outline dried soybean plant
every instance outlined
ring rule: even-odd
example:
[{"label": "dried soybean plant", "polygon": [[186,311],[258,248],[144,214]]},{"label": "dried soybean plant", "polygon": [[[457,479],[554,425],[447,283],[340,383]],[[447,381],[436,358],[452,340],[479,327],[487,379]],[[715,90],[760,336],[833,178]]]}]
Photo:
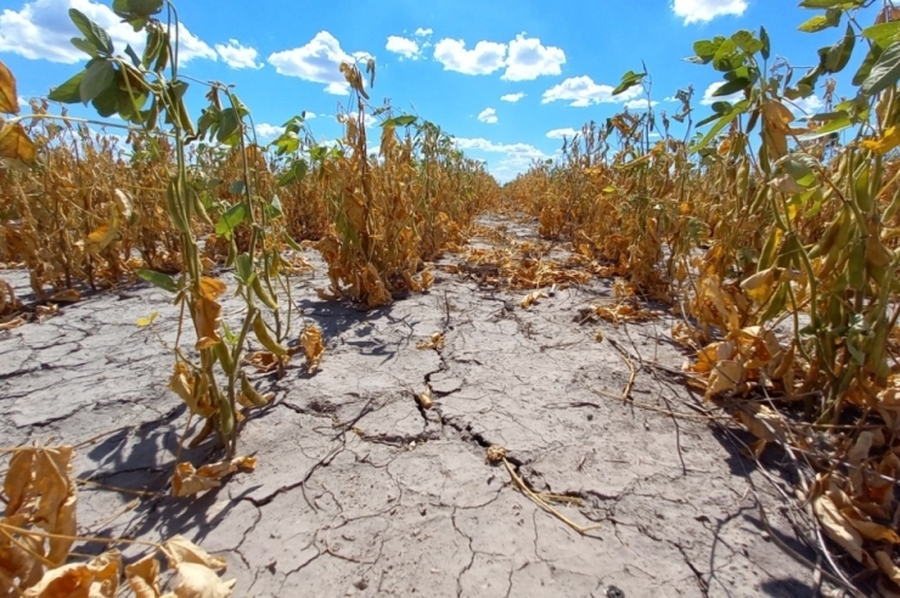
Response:
[{"label": "dried soybean plant", "polygon": [[[222,84],[210,84],[209,103],[195,126],[184,104],[188,83],[178,75],[179,25],[174,5],[162,0],[147,2],[116,0],[112,6],[117,15],[146,36],[146,47],[140,56],[129,46],[119,56],[107,32],[75,8],[68,14],[83,36],[72,43],[91,57],[83,70],[53,90],[48,99],[63,103],[90,102],[102,118],[117,114],[129,125],[135,143],[134,170],[145,175],[130,189],[116,189],[105,216],[107,220],[85,234],[85,251],[98,254],[123,238],[121,224],[129,219],[135,203],[131,197],[141,197],[143,216],[166,213],[176,240],[168,239],[171,255],[178,257],[178,263],[167,262],[178,274],[151,269],[155,257],[147,254],[137,276],[170,293],[180,308],[174,370],[167,384],[205,424],[190,444],[195,445],[215,431],[230,461],[207,472],[214,479],[234,470],[252,468],[252,461],[235,457],[239,427],[245,410],[266,405],[272,396],[260,394],[241,369],[244,343],[253,335],[280,370],[291,355],[305,347],[287,348],[285,342],[290,332],[291,302],[277,299],[289,291],[287,277],[290,267],[280,252],[284,241],[283,210],[277,195],[267,193],[260,181],[266,167],[261,148],[248,139],[249,112],[237,96]],[[234,268],[238,294],[246,303],[246,314],[233,330],[222,320],[219,299],[228,291],[225,282],[210,275],[212,260],[200,254],[201,234],[215,232],[205,241],[223,240],[225,248],[225,264]],[[8,120],[0,133],[2,157],[39,170],[48,169],[36,156],[36,146],[19,120],[50,121],[83,126],[87,121],[42,113]],[[212,197],[211,185],[192,164],[191,143],[208,139],[224,148],[234,179],[227,182],[231,196]],[[198,485],[185,483],[195,472],[191,464],[178,464],[173,485],[176,494],[186,494]],[[188,349],[182,344],[184,313],[190,314],[196,339]],[[6,102],[15,102],[13,75],[3,70],[3,94]],[[97,213],[83,206],[82,213],[96,217]],[[120,253],[110,250],[107,265]],[[165,10],[166,24],[156,17]],[[32,276],[41,274],[32,264]],[[154,226],[144,220],[142,227]]]}]

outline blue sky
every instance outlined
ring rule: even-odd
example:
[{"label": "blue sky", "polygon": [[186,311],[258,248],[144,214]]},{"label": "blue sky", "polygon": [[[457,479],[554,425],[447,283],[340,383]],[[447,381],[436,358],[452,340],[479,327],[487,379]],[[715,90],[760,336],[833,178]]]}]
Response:
[{"label": "blue sky", "polygon": [[[562,137],[591,119],[599,121],[624,109],[645,110],[647,100],[630,92],[614,98],[609,93],[626,70],[640,70],[643,59],[651,75],[654,110],[675,112],[679,105],[670,99],[677,89],[693,84],[699,118],[710,112],[702,103],[720,76],[710,67],[686,63],[693,41],[766,25],[774,52],[798,67],[798,77],[817,61],[816,49],[839,41],[844,26],[815,34],[800,33],[796,27],[817,12],[797,8],[798,0],[599,0],[584,1],[478,0],[427,2],[420,0],[334,0],[326,3],[279,0],[184,0],[176,5],[186,30],[181,50],[185,76],[236,84],[236,92],[250,108],[262,140],[271,139],[286,120],[304,110],[316,116],[308,122],[317,138],[325,142],[341,135],[335,116],[349,97],[338,66],[342,60],[375,57],[378,76],[370,100],[376,107],[387,97],[396,109],[421,115],[457,137],[459,146],[473,157],[486,160],[489,168],[501,182],[510,179],[536,159],[552,157],[559,149]],[[111,32],[119,52],[128,43],[141,48],[140,39],[127,25],[120,24],[107,3],[88,0],[0,1],[0,58],[17,77],[20,97],[42,96],[77,72],[86,58],[67,41],[78,33],[66,14],[74,6]],[[191,108],[199,111],[205,93],[193,84]],[[818,96],[803,101],[798,109],[813,111],[822,108]],[[859,46],[847,71],[852,74],[865,51]],[[862,15],[863,26],[873,23],[875,7]],[[91,112],[75,109],[72,113],[86,115]]]}]

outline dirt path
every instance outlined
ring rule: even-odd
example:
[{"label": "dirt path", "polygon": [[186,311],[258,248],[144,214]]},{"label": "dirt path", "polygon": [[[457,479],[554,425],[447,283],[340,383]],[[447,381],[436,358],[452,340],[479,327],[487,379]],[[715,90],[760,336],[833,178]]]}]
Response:
[{"label": "dirt path", "polygon": [[[295,297],[305,316],[322,327],[328,346],[320,371],[309,377],[299,366],[275,384],[277,402],[248,422],[240,439],[240,453],[258,456],[258,470],[232,478],[224,487],[193,501],[152,494],[165,490],[186,414],[179,400],[165,389],[173,358],[154,335],[134,325],[137,318],[158,310],[157,328],[165,341],[174,338],[176,312],[164,292],[143,286],[87,299],[41,324],[30,324],[0,334],[0,431],[5,446],[34,442],[76,443],[120,429],[78,450],[75,475],[92,483],[80,487],[80,533],[157,539],[180,533],[229,561],[228,576],[238,578],[235,596],[378,596],[579,597],[616,595],[613,585],[629,598],[691,596],[810,596],[813,574],[783,552],[764,529],[750,483],[763,493],[773,533],[801,553],[772,484],[701,418],[679,419],[618,400],[631,375],[623,354],[638,368],[631,396],[636,403],[692,414],[686,389],[674,377],[648,365],[651,360],[677,369],[685,358],[666,340],[672,322],[665,318],[641,324],[577,323],[580,308],[611,299],[608,280],[562,290],[524,311],[518,304],[525,293],[486,289],[473,275],[440,273],[432,290],[368,313],[318,299],[312,288],[326,285],[322,261],[310,251],[316,274],[296,280]],[[514,473],[538,491],[570,497],[555,507],[575,523],[600,526],[583,536],[516,489],[505,464],[486,462],[486,446],[504,446]],[[438,331],[446,338],[442,350],[415,348]],[[414,398],[430,385],[434,408],[422,410]],[[23,273],[2,273],[19,291],[28,285]],[[509,234],[524,238],[534,234],[526,225],[509,224]],[[199,464],[210,454],[204,448],[185,454]],[[100,552],[100,546],[76,547],[81,552]],[[108,487],[150,492],[139,496]],[[240,306],[226,302],[226,315]],[[789,481],[776,482],[789,494]]]}]

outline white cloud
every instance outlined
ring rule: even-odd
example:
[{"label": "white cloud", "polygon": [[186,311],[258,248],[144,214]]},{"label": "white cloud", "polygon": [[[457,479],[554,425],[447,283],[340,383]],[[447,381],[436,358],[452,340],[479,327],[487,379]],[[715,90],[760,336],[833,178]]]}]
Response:
[{"label": "white cloud", "polygon": [[677,17],[683,18],[685,26],[694,22],[708,22],[719,16],[728,15],[741,16],[747,7],[747,0],[673,0],[672,9]]},{"label": "white cloud", "polygon": [[567,128],[563,128],[555,129],[551,130],[546,133],[546,137],[553,139],[561,139],[565,138],[572,139],[576,135],[581,133],[573,128],[569,127]]},{"label": "white cloud", "polygon": [[258,123],[255,127],[255,131],[258,137],[265,140],[273,139],[281,135],[285,131],[285,127],[273,125],[268,123]]},{"label": "white cloud", "polygon": [[433,34],[433,30],[430,28],[424,28],[418,27],[414,33],[415,36],[420,37],[427,37]]},{"label": "white cloud", "polygon": [[705,91],[700,103],[703,105],[711,105],[718,101],[734,102],[742,100],[744,96],[742,92],[738,92],[724,96],[713,96],[713,94],[725,83],[720,81],[710,84]]},{"label": "white cloud", "polygon": [[345,52],[338,41],[331,33],[323,30],[316,34],[311,41],[300,47],[273,53],[268,57],[268,61],[279,74],[296,77],[313,82],[326,84],[325,92],[337,95],[346,95],[349,91],[349,87],[339,68],[342,62],[359,62],[372,56],[365,52],[355,52],[351,55]]},{"label": "white cloud", "polygon": [[496,109],[489,107],[480,112],[477,117],[479,121],[490,124],[494,124],[498,122],[498,118],[496,114]]},{"label": "white cloud", "polygon": [[[640,98],[625,102],[625,107],[630,110],[646,110],[648,106],[648,101],[646,98]],[[654,107],[660,103],[657,101],[651,101],[649,104],[650,107]]]},{"label": "white cloud", "polygon": [[[4,9],[0,17],[0,52],[11,52],[32,60],[43,59],[57,63],[72,64],[86,61],[88,56],[71,45],[71,37],[83,37],[67,15],[68,9],[75,8],[108,32],[114,44],[117,53],[122,53],[128,43],[140,54],[144,47],[144,34],[135,32],[105,5],[88,0],[35,0],[25,3],[19,11]],[[180,31],[179,61],[184,65],[195,58],[217,59],[217,54],[210,46],[195,36],[183,26]]]},{"label": "white cloud", "polygon": [[303,111],[303,116],[305,120],[310,120],[316,118],[317,118],[317,114],[309,111]]},{"label": "white cloud", "polygon": [[499,161],[488,160],[488,166],[490,171],[501,183],[511,180],[517,175],[527,170],[535,160],[545,160],[551,157],[533,146],[525,143],[504,144],[492,142],[483,138],[457,138],[456,143],[458,148],[464,151],[476,151],[501,154]]},{"label": "white cloud", "polygon": [[791,101],[785,101],[784,103],[796,117],[800,117],[807,118],[819,112],[824,106],[824,102],[816,94],[812,96]]},{"label": "white cloud", "polygon": [[595,104],[613,102],[625,102],[634,98],[641,93],[640,86],[635,86],[616,96],[612,96],[613,86],[596,84],[589,76],[580,76],[567,79],[543,93],[542,100],[544,104],[559,100],[566,101],[571,101],[570,106],[585,107]]},{"label": "white cloud", "polygon": [[514,103],[517,102],[527,95],[523,92],[516,93],[506,94],[500,97],[501,100]]},{"label": "white cloud", "polygon": [[398,54],[408,59],[418,59],[420,55],[420,48],[418,43],[414,40],[398,36],[391,35],[387,37],[386,49],[391,52]]},{"label": "white cloud", "polygon": [[435,46],[434,57],[444,66],[444,70],[454,71],[470,75],[487,75],[505,66],[506,44],[484,41],[479,41],[472,50],[465,50],[465,41],[446,38],[440,40]]},{"label": "white cloud", "polygon": [[561,71],[560,65],[566,62],[565,54],[562,49],[552,46],[543,46],[538,38],[527,38],[522,34],[518,34],[515,39],[509,43],[508,56],[505,63],[507,68],[501,79],[512,81],[518,81],[533,80],[542,75],[559,75]]},{"label": "white cloud", "polygon": [[215,50],[226,64],[231,68],[236,69],[260,69],[265,65],[257,62],[258,52],[255,48],[242,46],[236,39],[230,39],[227,44],[215,44]]}]

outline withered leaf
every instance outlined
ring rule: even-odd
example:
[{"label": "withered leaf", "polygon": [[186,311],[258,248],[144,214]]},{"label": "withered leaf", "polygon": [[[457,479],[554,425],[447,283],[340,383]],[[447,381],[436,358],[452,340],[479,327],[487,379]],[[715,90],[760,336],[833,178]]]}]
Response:
[{"label": "withered leaf", "polygon": [[177,571],[180,577],[180,582],[174,592],[177,598],[226,598],[231,595],[236,580],[224,581],[210,568],[201,564],[189,562],[183,562],[177,565]]}]

